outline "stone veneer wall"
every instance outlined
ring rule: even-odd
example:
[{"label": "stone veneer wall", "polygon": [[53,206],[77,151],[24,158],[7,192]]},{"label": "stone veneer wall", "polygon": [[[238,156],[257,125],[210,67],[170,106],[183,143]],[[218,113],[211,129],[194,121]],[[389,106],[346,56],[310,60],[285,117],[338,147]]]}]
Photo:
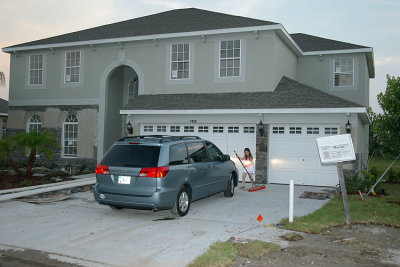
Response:
[{"label": "stone veneer wall", "polygon": [[263,136],[261,136],[257,128],[256,131],[256,175],[255,182],[259,184],[266,184],[267,182],[268,170],[268,137],[269,133],[268,128],[269,128],[267,124],[264,124],[264,132]]},{"label": "stone veneer wall", "polygon": [[[73,169],[78,170],[84,165],[86,165],[86,169],[94,172],[97,164],[97,147],[94,147],[94,154],[93,158],[62,158],[61,144],[61,140],[62,128],[44,128],[50,133],[54,133],[58,144],[61,146],[54,148],[54,154],[52,160],[42,153],[40,153],[35,162],[35,165],[40,163],[40,166],[63,168],[68,165],[72,165]],[[12,157],[16,163],[26,165],[28,158],[24,154],[23,148],[16,148],[13,152]],[[7,129],[7,136],[11,136],[23,130]]]}]

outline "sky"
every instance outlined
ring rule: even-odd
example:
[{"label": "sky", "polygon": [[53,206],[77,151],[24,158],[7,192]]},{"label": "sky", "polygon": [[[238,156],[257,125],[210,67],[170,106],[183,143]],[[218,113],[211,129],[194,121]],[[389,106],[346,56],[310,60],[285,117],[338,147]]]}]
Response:
[{"label": "sky", "polygon": [[[202,9],[281,23],[289,33],[304,33],[326,38],[372,47],[374,51],[375,69],[375,78],[370,80],[370,105],[375,112],[382,112],[375,96],[386,89],[386,74],[393,76],[400,76],[400,0],[232,0],[228,1],[212,0],[178,0],[174,1],[166,0],[75,0],[64,1],[44,0],[0,0],[0,23],[1,29],[0,48],[107,24],[153,14],[173,9],[194,7]],[[0,98],[8,100],[9,54],[0,51],[0,71],[5,73],[7,80],[5,87],[0,87]]]}]

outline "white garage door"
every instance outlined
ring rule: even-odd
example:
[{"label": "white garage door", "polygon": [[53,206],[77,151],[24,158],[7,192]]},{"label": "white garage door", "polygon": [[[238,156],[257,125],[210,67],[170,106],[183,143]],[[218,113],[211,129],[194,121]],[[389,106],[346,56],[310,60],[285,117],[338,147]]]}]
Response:
[{"label": "white garage door", "polygon": [[270,183],[288,184],[292,178],[296,184],[324,186],[335,186],[339,183],[337,173],[336,164],[321,164],[316,143],[316,138],[321,136],[334,135],[338,134],[338,126],[312,125],[270,125],[269,166],[269,179]]},{"label": "white garage door", "polygon": [[243,156],[245,147],[250,149],[254,158],[256,157],[256,124],[142,124],[140,131],[141,135],[154,135],[199,136],[199,137],[212,142],[225,154],[229,154],[235,163],[240,174],[243,169],[240,163],[233,152],[236,151],[239,156]]}]

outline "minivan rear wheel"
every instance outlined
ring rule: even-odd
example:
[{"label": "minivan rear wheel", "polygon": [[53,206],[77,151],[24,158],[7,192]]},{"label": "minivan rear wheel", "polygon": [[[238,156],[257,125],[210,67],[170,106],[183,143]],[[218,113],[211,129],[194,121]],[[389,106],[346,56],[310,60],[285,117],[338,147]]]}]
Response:
[{"label": "minivan rear wheel", "polygon": [[224,192],[224,196],[227,197],[233,197],[234,193],[234,179],[232,175],[231,173],[226,190]]},{"label": "minivan rear wheel", "polygon": [[180,189],[174,206],[171,210],[172,213],[176,215],[183,216],[185,216],[188,212],[190,208],[190,200],[189,193],[187,188],[184,187]]}]

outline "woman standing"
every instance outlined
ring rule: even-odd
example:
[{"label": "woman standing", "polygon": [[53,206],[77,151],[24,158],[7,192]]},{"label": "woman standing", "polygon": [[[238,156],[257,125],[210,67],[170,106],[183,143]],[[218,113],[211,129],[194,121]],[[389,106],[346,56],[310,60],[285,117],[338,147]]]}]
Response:
[{"label": "woman standing", "polygon": [[[249,175],[250,179],[251,180],[252,180],[252,176],[255,171],[253,162],[254,160],[249,148],[245,148],[244,151],[244,155],[241,159],[245,168],[243,171],[242,176],[242,184],[240,188],[243,189],[245,189],[245,178],[247,174]],[[247,173],[246,171],[247,168]]]}]

